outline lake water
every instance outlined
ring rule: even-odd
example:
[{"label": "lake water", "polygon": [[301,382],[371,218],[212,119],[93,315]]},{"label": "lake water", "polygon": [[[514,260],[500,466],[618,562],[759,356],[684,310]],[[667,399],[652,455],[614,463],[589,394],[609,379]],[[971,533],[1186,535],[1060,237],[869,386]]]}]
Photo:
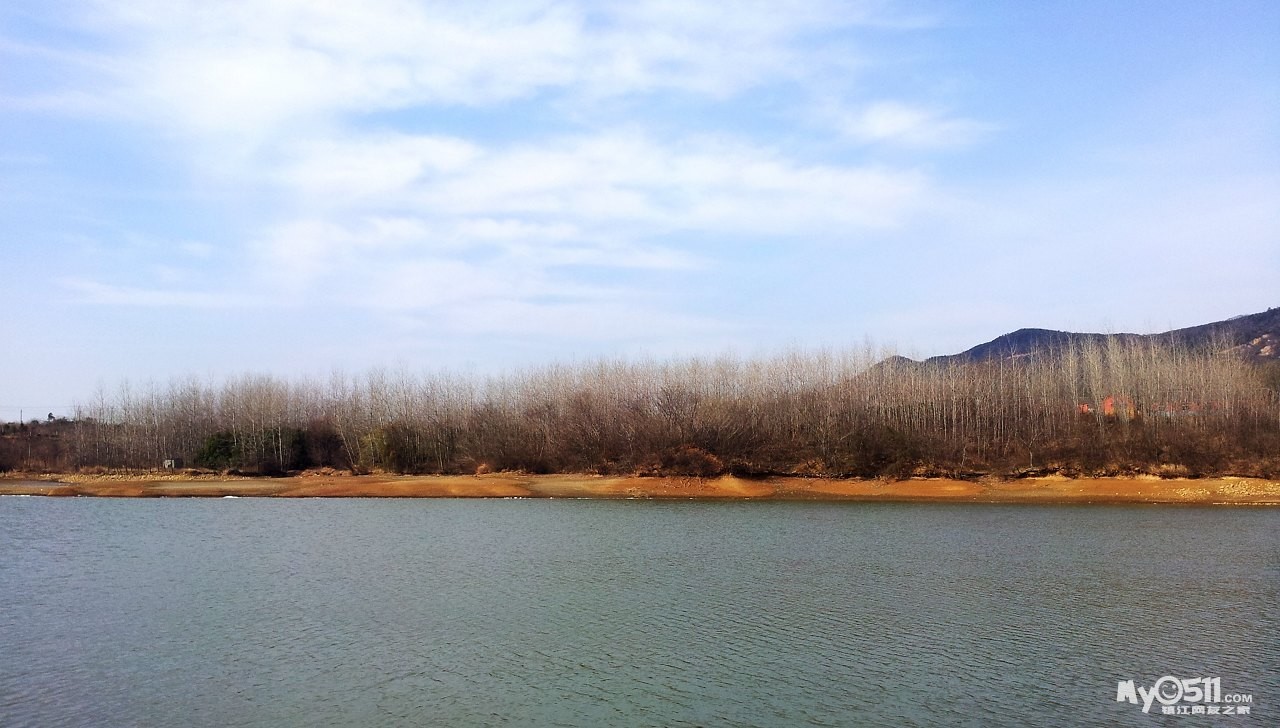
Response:
[{"label": "lake water", "polygon": [[[1280,725],[1280,509],[733,502],[494,500],[61,499],[0,497],[0,726],[439,726]],[[1251,694],[1250,716],[1168,716],[1115,700],[1118,680],[1149,686],[1162,676],[1221,678],[1222,694]]]}]

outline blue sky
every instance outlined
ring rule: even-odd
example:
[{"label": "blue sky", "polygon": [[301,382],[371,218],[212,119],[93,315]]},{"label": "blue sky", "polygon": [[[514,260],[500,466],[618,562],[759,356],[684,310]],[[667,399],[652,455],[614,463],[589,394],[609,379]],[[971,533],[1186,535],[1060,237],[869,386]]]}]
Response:
[{"label": "blue sky", "polygon": [[1160,331],[1280,306],[1280,3],[1267,1],[1161,2],[536,2],[92,0],[17,0],[0,6],[0,278],[8,305],[0,329],[0,420],[67,410],[103,385],[256,372],[302,377],[381,366],[483,373],[605,356],[664,357],[863,345],[867,339],[920,356],[957,351],[1024,326],[1100,331]]}]

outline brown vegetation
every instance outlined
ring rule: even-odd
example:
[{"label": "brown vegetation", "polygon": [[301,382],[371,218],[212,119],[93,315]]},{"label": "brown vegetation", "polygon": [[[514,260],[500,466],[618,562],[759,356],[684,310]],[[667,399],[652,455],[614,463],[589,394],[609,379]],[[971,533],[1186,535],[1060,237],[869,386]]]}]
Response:
[{"label": "brown vegetation", "polygon": [[71,471],[81,468],[156,467],[167,458],[218,472],[278,475],[312,466],[359,472],[463,474],[502,472],[759,478],[772,475],[900,478],[938,475],[968,480],[986,474],[1024,477],[1051,473],[1102,476],[1148,473],[1180,478],[1228,474],[1280,476],[1280,405],[1274,373],[1238,358],[1156,343],[1111,341],[1070,346],[1033,356],[976,362],[920,363],[866,353],[794,354],[753,361],[724,358],[666,363],[603,361],[575,367],[557,366],[490,379],[375,373],[360,377],[334,376],[327,382],[290,382],[267,376],[244,376],[214,386],[191,379],[138,389],[127,386],[79,407],[73,421],[25,425],[0,439],[0,468]]}]

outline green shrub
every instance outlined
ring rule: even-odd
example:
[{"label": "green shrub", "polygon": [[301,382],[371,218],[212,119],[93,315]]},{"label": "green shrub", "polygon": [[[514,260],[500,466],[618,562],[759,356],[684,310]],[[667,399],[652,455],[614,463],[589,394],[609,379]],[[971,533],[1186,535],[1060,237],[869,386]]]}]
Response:
[{"label": "green shrub", "polygon": [[199,466],[216,470],[226,469],[239,459],[240,450],[233,432],[218,432],[208,437],[202,445],[195,457],[195,461]]}]

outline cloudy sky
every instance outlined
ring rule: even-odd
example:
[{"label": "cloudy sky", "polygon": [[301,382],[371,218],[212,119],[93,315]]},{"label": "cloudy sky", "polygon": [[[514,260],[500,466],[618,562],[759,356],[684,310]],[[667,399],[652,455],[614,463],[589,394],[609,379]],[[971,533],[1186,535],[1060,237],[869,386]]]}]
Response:
[{"label": "cloudy sky", "polygon": [[0,420],[67,410],[102,385],[255,372],[312,377],[379,366],[482,372],[607,356],[662,357],[861,345],[868,339],[922,356],[957,351],[1023,326],[1102,331],[1156,331],[1280,306],[1280,4],[1269,0],[886,1],[882,0],[446,2],[415,0],[11,0],[0,6],[0,284],[6,300],[0,327]]}]

